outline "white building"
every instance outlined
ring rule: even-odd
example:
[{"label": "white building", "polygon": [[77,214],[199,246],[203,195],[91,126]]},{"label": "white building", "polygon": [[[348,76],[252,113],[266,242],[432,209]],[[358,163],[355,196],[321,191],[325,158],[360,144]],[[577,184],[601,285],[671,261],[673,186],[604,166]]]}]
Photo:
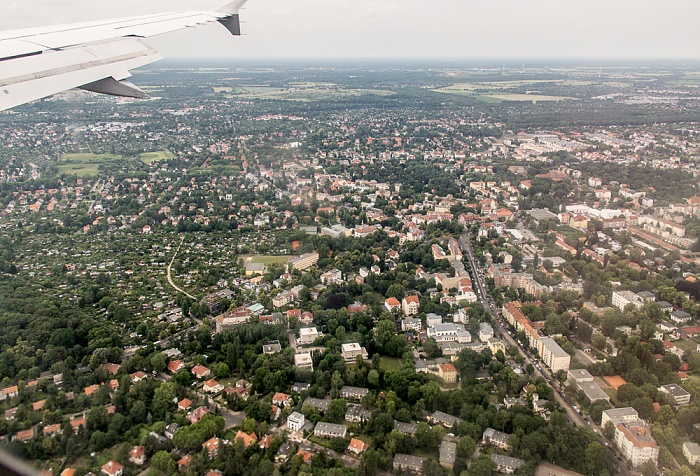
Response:
[{"label": "white building", "polygon": [[434,313],[430,313],[426,315],[426,323],[427,327],[434,327],[437,325],[442,323],[442,317]]},{"label": "white building", "polygon": [[683,447],[682,450],[684,455],[688,461],[692,465],[696,465],[700,460],[700,445],[694,442],[688,441],[683,443]]},{"label": "white building", "polygon": [[615,426],[620,422],[630,422],[634,421],[638,419],[638,412],[631,407],[625,407],[623,408],[615,408],[603,411],[602,415],[601,424],[601,428],[605,428],[606,424],[610,422]]},{"label": "white building", "polygon": [[637,420],[630,422],[623,421],[617,424],[615,432],[614,442],[618,448],[629,461],[636,467],[644,464],[647,460],[652,460],[655,464],[658,460],[659,448],[646,423],[642,420]]},{"label": "white building", "polygon": [[669,384],[663,385],[658,389],[668,396],[669,400],[675,405],[688,405],[690,402],[691,394],[677,384]]},{"label": "white building", "polygon": [[612,305],[623,311],[627,305],[631,304],[638,309],[642,307],[644,303],[644,300],[634,292],[624,290],[626,291],[613,291],[612,296]]},{"label": "white building", "polygon": [[305,419],[304,415],[299,412],[295,412],[291,413],[287,419],[287,426],[290,431],[300,431],[305,424]]},{"label": "white building", "polygon": [[362,357],[364,360],[368,360],[368,353],[365,347],[361,347],[359,343],[347,343],[342,345],[342,355],[346,363],[355,362],[358,355]]},{"label": "white building", "polygon": [[410,316],[418,314],[418,310],[420,304],[418,296],[413,295],[411,296],[407,296],[403,298],[402,303],[402,309],[405,316]]},{"label": "white building", "polygon": [[295,366],[302,369],[306,369],[313,370],[313,362],[312,357],[310,351],[305,353],[300,353],[295,355],[294,358]]},{"label": "white building", "polygon": [[324,438],[345,438],[347,431],[347,427],[344,425],[322,422],[318,422],[314,430],[314,436]]},{"label": "white building", "polygon": [[323,333],[319,332],[316,327],[311,327],[309,328],[301,328],[299,331],[299,337],[297,340],[298,344],[303,345],[313,344],[318,338],[323,336]]},{"label": "white building", "polygon": [[490,324],[481,322],[479,326],[479,338],[481,342],[487,342],[494,337],[494,332],[492,327]]},{"label": "white building", "polygon": [[656,463],[658,459],[659,449],[645,422],[639,419],[637,411],[630,407],[609,409],[603,412],[601,422],[601,427],[605,428],[609,422],[615,426],[615,430],[614,443],[624,456],[632,462],[635,467],[643,464],[650,459]]},{"label": "white building", "polygon": [[539,353],[543,361],[552,372],[556,372],[560,370],[568,371],[569,369],[571,356],[565,351],[550,337],[541,337],[538,343]]},{"label": "white building", "polygon": [[428,337],[433,337],[439,343],[449,342],[470,343],[471,341],[471,335],[461,324],[447,323],[441,323],[427,329],[427,333]]},{"label": "white building", "polygon": [[420,319],[416,318],[406,318],[401,321],[401,330],[404,331],[411,330],[415,330],[416,332],[420,332],[422,328],[422,324]]}]

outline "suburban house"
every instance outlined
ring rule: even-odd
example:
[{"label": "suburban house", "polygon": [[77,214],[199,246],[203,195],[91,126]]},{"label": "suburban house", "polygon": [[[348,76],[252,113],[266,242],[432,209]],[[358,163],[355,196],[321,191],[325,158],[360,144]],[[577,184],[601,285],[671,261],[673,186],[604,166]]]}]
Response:
[{"label": "suburban house", "polygon": [[449,362],[445,364],[441,364],[438,366],[439,372],[438,374],[445,384],[453,384],[457,382],[457,370],[455,366]]},{"label": "suburban house", "polygon": [[485,445],[492,445],[507,451],[511,449],[509,442],[511,435],[498,431],[492,428],[487,428],[483,434],[482,440]]},{"label": "suburban house", "polygon": [[215,436],[202,444],[202,447],[206,449],[209,455],[209,457],[213,459],[217,457],[219,451],[220,445],[220,439]]},{"label": "suburban house", "polygon": [[405,316],[410,316],[418,314],[418,310],[420,304],[418,296],[412,295],[411,296],[407,296],[403,298],[402,303],[402,309]]},{"label": "suburban house", "polygon": [[298,412],[293,412],[288,416],[287,421],[287,426],[290,431],[300,431],[305,424],[305,419],[304,415]]},{"label": "suburban house", "polygon": [[347,450],[357,455],[358,455],[365,451],[369,448],[369,445],[361,440],[354,438],[352,438],[350,442]]},{"label": "suburban house", "polygon": [[272,399],[272,404],[277,406],[284,407],[288,406],[292,403],[291,400],[290,396],[286,394],[277,392],[279,393],[275,393]]},{"label": "suburban house", "polygon": [[396,453],[394,457],[393,464],[393,469],[396,471],[408,472],[416,474],[422,474],[422,469],[425,458],[409,455],[404,454]]},{"label": "suburban house", "polygon": [[304,369],[313,370],[313,360],[310,352],[301,353],[295,354],[294,358],[295,366],[299,368]]},{"label": "suburban house", "polygon": [[197,379],[200,379],[208,377],[211,375],[211,370],[206,367],[199,364],[196,364],[191,370],[192,374],[194,374]]},{"label": "suburban house", "polygon": [[101,469],[102,474],[109,476],[122,476],[123,472],[123,466],[119,463],[113,460],[111,460],[102,466]]},{"label": "suburban house", "polygon": [[458,426],[463,421],[459,418],[441,411],[435,411],[432,415],[428,416],[427,420],[433,423],[439,424],[447,428],[452,428]]},{"label": "suburban house", "polygon": [[132,448],[129,454],[129,460],[136,465],[140,466],[144,464],[146,460],[146,454],[145,447],[141,445]]},{"label": "suburban house", "polygon": [[347,431],[347,427],[344,425],[322,422],[318,422],[314,430],[314,436],[318,437],[327,438],[345,438]]},{"label": "suburban house", "polygon": [[365,347],[361,347],[359,343],[346,343],[342,345],[342,355],[346,363],[351,363],[356,361],[357,356],[361,356],[363,360],[367,360],[369,358],[368,353]]},{"label": "suburban house", "polygon": [[224,387],[223,385],[212,379],[211,379],[207,381],[206,381],[203,386],[203,390],[208,393],[212,393],[214,394],[223,391]]},{"label": "suburban house", "polygon": [[497,472],[507,474],[512,474],[518,469],[525,464],[525,461],[520,459],[503,455],[492,453],[491,455],[491,459],[496,466]]},{"label": "suburban house", "polygon": [[366,396],[369,392],[369,389],[365,388],[346,386],[341,387],[340,396],[341,398],[350,399],[360,400]]},{"label": "suburban house", "polygon": [[183,362],[179,360],[172,360],[168,363],[167,367],[170,372],[174,374],[181,370],[185,368],[185,366]]}]

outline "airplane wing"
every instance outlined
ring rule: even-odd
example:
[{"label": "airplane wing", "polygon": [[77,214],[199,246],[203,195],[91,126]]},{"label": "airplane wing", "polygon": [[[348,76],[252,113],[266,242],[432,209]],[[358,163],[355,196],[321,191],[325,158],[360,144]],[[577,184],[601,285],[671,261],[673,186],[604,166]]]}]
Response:
[{"label": "airplane wing", "polygon": [[80,88],[95,92],[120,96],[142,98],[145,93],[125,79],[131,76],[130,70],[162,59],[160,53],[138,40],[144,38],[212,22],[220,22],[234,35],[241,35],[239,9],[248,0],[234,0],[214,10],[205,12],[189,11],[147,15],[127,18],[0,32],[0,111],[4,110],[72,88]]}]

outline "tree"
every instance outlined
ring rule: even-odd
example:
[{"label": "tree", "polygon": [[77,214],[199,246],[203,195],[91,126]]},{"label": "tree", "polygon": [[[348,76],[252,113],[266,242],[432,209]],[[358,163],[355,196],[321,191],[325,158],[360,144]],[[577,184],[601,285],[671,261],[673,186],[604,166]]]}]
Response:
[{"label": "tree", "polygon": [[345,399],[335,399],[330,402],[329,409],[326,415],[328,419],[332,422],[337,423],[343,423],[347,406],[347,403]]},{"label": "tree", "polygon": [[428,451],[433,451],[437,449],[440,443],[440,438],[435,432],[427,423],[422,422],[418,424],[415,436],[417,445],[422,448]]},{"label": "tree", "polygon": [[162,418],[168,413],[174,404],[174,401],[176,397],[176,391],[175,384],[169,382],[161,384],[159,387],[155,389],[153,398],[152,411],[153,415],[157,418]]},{"label": "tree", "polygon": [[170,455],[167,451],[157,451],[152,458],[151,463],[151,467],[160,471],[167,474],[174,474],[177,470],[177,464]]},{"label": "tree", "polygon": [[215,371],[215,375],[219,378],[226,378],[230,376],[230,369],[228,364],[223,362],[220,362],[216,367]]},{"label": "tree", "polygon": [[367,379],[368,383],[374,387],[377,387],[379,384],[379,372],[375,369],[373,369],[368,372]]},{"label": "tree", "polygon": [[338,453],[342,453],[348,448],[349,440],[342,438],[336,437],[330,439],[329,444],[331,449]]},{"label": "tree", "polygon": [[474,459],[469,470],[469,476],[491,476],[494,472],[496,468],[494,463],[489,456],[484,454],[480,454],[477,458]]},{"label": "tree", "polygon": [[387,289],[385,295],[388,297],[393,297],[400,301],[404,298],[406,292],[404,286],[399,283],[392,283]]},{"label": "tree", "polygon": [[457,447],[457,455],[462,458],[466,459],[471,457],[475,450],[476,444],[474,440],[469,436],[464,436],[459,440]]},{"label": "tree", "polygon": [[370,449],[363,454],[361,462],[357,472],[358,476],[375,476],[378,474],[379,466],[379,456],[378,452],[374,449]]},{"label": "tree", "polygon": [[422,474],[426,476],[444,476],[445,472],[438,462],[432,459],[425,459],[423,465],[422,470]]},{"label": "tree", "polygon": [[643,464],[642,469],[642,475],[645,476],[652,476],[656,475],[657,471],[656,470],[656,465],[653,460],[648,460]]},{"label": "tree", "polygon": [[424,343],[423,348],[426,354],[430,358],[436,358],[442,356],[442,350],[437,344],[436,340],[431,337]]}]

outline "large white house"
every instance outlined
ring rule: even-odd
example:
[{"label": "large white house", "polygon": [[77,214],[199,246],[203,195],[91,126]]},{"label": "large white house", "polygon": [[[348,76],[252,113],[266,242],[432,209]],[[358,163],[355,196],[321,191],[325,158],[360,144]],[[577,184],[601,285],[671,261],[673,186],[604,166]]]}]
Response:
[{"label": "large white house", "polygon": [[287,421],[287,426],[290,431],[300,431],[305,424],[305,419],[304,415],[299,412],[295,411],[288,416]]}]

